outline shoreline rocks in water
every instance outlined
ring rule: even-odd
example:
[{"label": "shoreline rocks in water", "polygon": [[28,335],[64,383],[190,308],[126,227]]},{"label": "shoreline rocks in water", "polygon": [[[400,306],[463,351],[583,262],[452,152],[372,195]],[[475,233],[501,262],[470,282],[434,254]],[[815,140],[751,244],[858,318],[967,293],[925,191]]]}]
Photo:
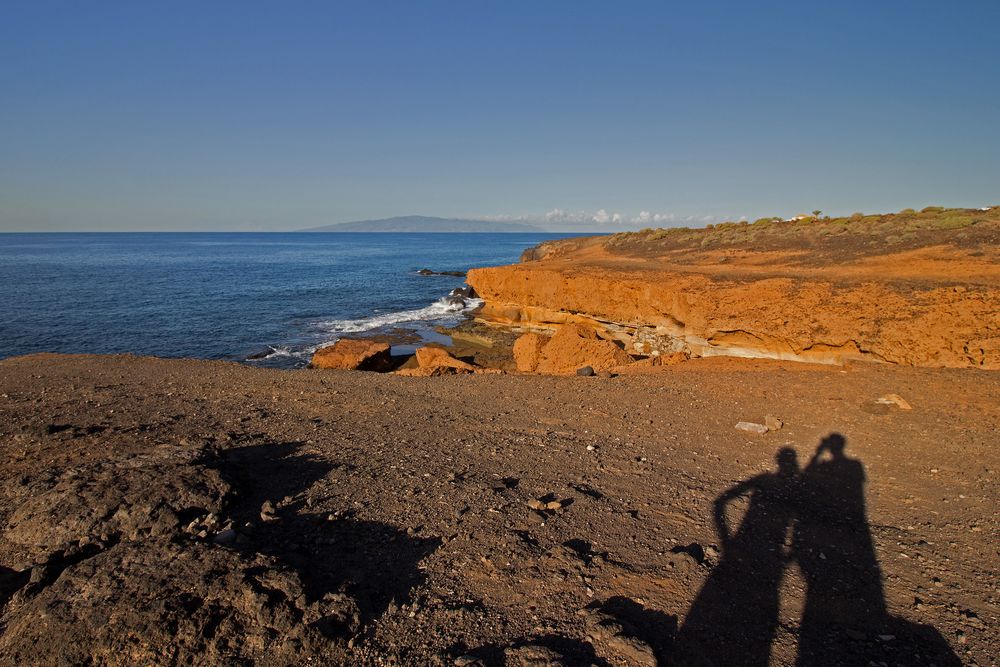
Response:
[{"label": "shoreline rocks in water", "polygon": [[466,272],[456,271],[434,271],[426,268],[422,268],[416,272],[422,276],[441,276],[462,277],[466,277]]}]

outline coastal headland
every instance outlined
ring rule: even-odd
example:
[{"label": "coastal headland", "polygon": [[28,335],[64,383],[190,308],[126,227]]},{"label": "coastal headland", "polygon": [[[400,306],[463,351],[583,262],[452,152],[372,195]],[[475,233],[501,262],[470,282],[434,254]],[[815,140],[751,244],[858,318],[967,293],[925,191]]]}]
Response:
[{"label": "coastal headland", "polygon": [[477,322],[454,332],[452,352],[428,346],[400,369],[385,343],[346,344],[319,357],[379,372],[320,369],[276,370],[223,362],[43,353],[0,361],[0,664],[250,664],[519,666],[761,664],[990,665],[1000,653],[996,554],[1000,410],[998,210],[902,212],[896,216],[726,225],[704,230],[661,230],[545,243],[517,265],[470,270],[468,282],[485,301]]},{"label": "coastal headland", "polygon": [[478,319],[527,331],[550,332],[567,323],[582,324],[621,344],[628,353],[643,356],[682,353],[689,357],[730,356],[841,364],[849,359],[917,366],[1000,369],[1000,206],[986,210],[933,208],[882,216],[856,216],[835,219],[761,220],[754,223],[730,223],[703,229],[667,229],[549,242],[526,252],[521,264],[471,270],[467,280],[486,301]]}]

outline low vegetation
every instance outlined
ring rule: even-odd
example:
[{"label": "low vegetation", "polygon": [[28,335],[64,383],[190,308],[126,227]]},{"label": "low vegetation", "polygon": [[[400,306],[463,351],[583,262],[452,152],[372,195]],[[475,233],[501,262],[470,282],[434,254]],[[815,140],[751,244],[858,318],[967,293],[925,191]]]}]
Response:
[{"label": "low vegetation", "polygon": [[764,217],[753,221],[725,222],[700,228],[681,227],[652,229],[614,234],[605,242],[608,249],[625,249],[639,245],[660,245],[665,249],[698,247],[705,248],[750,244],[755,245],[776,246],[822,240],[829,237],[854,238],[860,240],[865,238],[892,245],[905,245],[926,240],[928,235],[947,230],[958,230],[984,224],[993,228],[1000,223],[1000,207],[983,209],[950,208],[930,206],[918,211],[908,208],[897,213],[868,215],[857,213],[843,217],[822,216],[820,211],[786,220],[778,217]]}]

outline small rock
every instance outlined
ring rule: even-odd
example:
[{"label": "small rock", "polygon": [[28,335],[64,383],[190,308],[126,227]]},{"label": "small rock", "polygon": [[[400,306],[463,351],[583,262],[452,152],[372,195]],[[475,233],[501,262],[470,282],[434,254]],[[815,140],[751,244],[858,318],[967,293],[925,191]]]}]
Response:
[{"label": "small rock", "polygon": [[897,394],[891,393],[876,399],[875,402],[880,404],[889,405],[896,405],[899,409],[907,411],[912,410],[912,406],[907,401]]},{"label": "small rock", "polygon": [[477,657],[470,655],[464,655],[454,659],[454,665],[457,667],[478,667],[483,665],[482,661]]},{"label": "small rock", "polygon": [[530,499],[532,500],[527,501],[527,505],[532,509],[537,510],[542,510],[546,509],[547,504],[539,500],[535,499]]},{"label": "small rock", "polygon": [[232,529],[228,529],[220,532],[213,537],[212,541],[217,544],[224,545],[232,544],[236,541],[237,535],[236,531]]},{"label": "small rock", "polygon": [[735,425],[735,429],[757,434],[766,434],[768,430],[768,427],[762,424],[741,421]]},{"label": "small rock", "polygon": [[544,508],[548,510],[557,510],[562,508],[562,503],[559,501],[552,501],[545,503]]},{"label": "small rock", "polygon": [[263,503],[261,507],[261,514],[275,514],[275,507],[273,503],[269,500]]},{"label": "small rock", "polygon": [[783,421],[776,417],[770,415],[766,415],[764,419],[764,423],[769,431],[775,431],[780,430],[783,426]]},{"label": "small rock", "polygon": [[585,366],[576,370],[576,375],[584,377],[589,377],[595,375],[595,370],[590,366]]}]

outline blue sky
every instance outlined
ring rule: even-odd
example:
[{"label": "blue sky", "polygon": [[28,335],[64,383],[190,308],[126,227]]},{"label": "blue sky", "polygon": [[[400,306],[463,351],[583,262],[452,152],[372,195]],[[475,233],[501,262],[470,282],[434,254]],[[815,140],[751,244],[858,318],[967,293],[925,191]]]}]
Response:
[{"label": "blue sky", "polygon": [[3,0],[0,4],[0,230],[279,230],[405,214],[576,220],[608,219],[607,226],[627,226],[643,212],[664,224],[823,210],[830,213],[873,212],[928,205],[981,206],[1000,203],[1000,3],[995,0],[838,2],[314,2],[64,2]]}]

